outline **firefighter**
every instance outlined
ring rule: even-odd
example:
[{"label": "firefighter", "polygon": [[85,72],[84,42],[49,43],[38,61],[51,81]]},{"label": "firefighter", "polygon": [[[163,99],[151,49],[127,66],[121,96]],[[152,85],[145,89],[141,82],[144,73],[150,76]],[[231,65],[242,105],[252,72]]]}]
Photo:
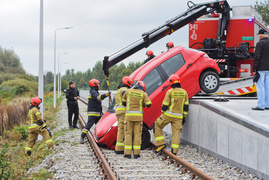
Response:
[{"label": "firefighter", "polygon": [[25,149],[25,153],[30,156],[31,154],[32,148],[34,145],[38,137],[38,134],[42,135],[45,140],[46,143],[49,148],[54,148],[53,140],[52,139],[51,135],[48,130],[47,127],[46,123],[42,120],[42,118],[41,114],[39,110],[39,106],[42,101],[42,99],[38,97],[34,97],[33,99],[32,97],[31,104],[29,110],[28,118],[29,122],[28,130],[29,134],[29,141],[28,141]]},{"label": "firefighter", "polygon": [[118,122],[117,142],[116,144],[115,151],[116,154],[123,154],[124,152],[124,128],[125,110],[125,106],[123,106],[122,101],[122,97],[126,90],[129,89],[133,82],[132,78],[128,77],[129,76],[124,76],[122,79],[121,83],[118,90],[117,91],[115,96],[116,108],[116,115]]},{"label": "firefighter", "polygon": [[133,149],[134,158],[139,158],[140,156],[141,143],[141,139],[143,124],[143,107],[145,107],[149,108],[152,104],[146,92],[146,87],[143,81],[138,81],[134,87],[133,89],[129,89],[124,93],[122,101],[123,101],[123,105],[126,106],[125,116],[124,129],[125,140],[124,143],[124,157],[130,159],[131,157],[132,151]]},{"label": "firefighter", "polygon": [[152,59],[156,57],[154,54],[152,50],[148,50],[146,53],[146,55],[149,57],[144,61],[144,65],[146,63]]},{"label": "firefighter", "polygon": [[169,82],[172,88],[167,91],[162,104],[162,113],[160,117],[156,120],[155,125],[155,132],[154,134],[157,145],[157,148],[155,152],[157,153],[161,151],[166,147],[164,137],[162,130],[167,124],[171,123],[172,131],[172,140],[171,151],[175,156],[177,153],[179,148],[180,140],[180,133],[182,129],[182,126],[185,122],[186,117],[188,113],[189,104],[187,92],[183,89],[181,88],[179,76],[175,74],[172,74],[169,78]]},{"label": "firefighter", "polygon": [[90,92],[90,94],[88,98],[88,110],[87,108],[88,114],[88,121],[86,125],[82,131],[80,142],[82,144],[84,144],[84,139],[87,133],[92,126],[98,122],[102,115],[103,114],[102,111],[101,101],[103,100],[110,95],[110,92],[100,95],[98,91],[99,89],[99,80],[95,79],[91,79],[89,82],[90,88],[91,88],[89,92]]},{"label": "firefighter", "polygon": [[170,49],[174,47],[174,46],[173,42],[169,42],[166,44],[167,50],[168,52],[169,50]]}]

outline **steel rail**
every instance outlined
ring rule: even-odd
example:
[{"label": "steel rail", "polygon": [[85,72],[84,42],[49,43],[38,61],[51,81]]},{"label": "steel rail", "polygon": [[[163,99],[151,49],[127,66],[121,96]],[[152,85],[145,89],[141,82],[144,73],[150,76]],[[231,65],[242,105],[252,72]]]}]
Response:
[{"label": "steel rail", "polygon": [[[178,167],[181,165],[183,169],[184,172],[190,171],[192,175],[192,179],[198,177],[198,179],[205,180],[214,180],[214,178],[203,172],[191,164],[185,161],[179,157],[164,149],[162,152],[164,153],[164,160],[167,159],[168,156],[171,157],[170,163],[174,163],[173,159],[174,160],[175,160],[177,164],[175,165]],[[100,149],[94,140],[91,134],[88,131],[87,136],[89,137],[91,144],[95,144],[93,146],[94,149],[97,153],[98,157],[102,160],[104,170],[106,165],[108,169],[107,172],[105,169],[106,174],[107,174],[109,179],[113,179],[113,178],[117,179],[117,178],[113,172],[106,159],[103,155]],[[157,145],[155,143],[151,142],[151,144],[155,150],[157,147]],[[80,115],[80,122],[84,123],[82,126],[85,126],[85,124],[83,120],[82,119]],[[87,105],[87,104],[84,100],[80,99],[78,99],[82,102]],[[100,157],[98,154],[98,153],[100,153]]]},{"label": "steel rail", "polygon": [[[91,146],[94,151],[95,156],[97,156],[100,161],[98,162],[103,169],[102,170],[104,174],[104,178],[107,179],[113,180],[117,180],[117,178],[109,164],[106,158],[104,157],[103,152],[102,152],[89,131],[88,132],[86,135],[86,136],[88,140],[91,145]],[[82,128],[84,128],[86,124],[85,123],[82,117],[79,114],[79,121],[81,125]],[[87,104],[86,102],[80,99],[83,103]]]},{"label": "steel rail", "polygon": [[[164,160],[167,159],[168,155],[170,158],[170,163],[173,164],[175,159],[177,164],[175,164],[177,168],[178,167],[181,165],[183,169],[183,172],[187,172],[189,170],[192,175],[192,179],[195,179],[197,177],[202,180],[214,180],[214,178],[205,173],[194,166],[186,161],[168,151],[168,150],[165,149],[159,154],[163,153],[164,159]],[[155,143],[151,142],[151,144],[155,150],[157,147],[157,145]]]}]

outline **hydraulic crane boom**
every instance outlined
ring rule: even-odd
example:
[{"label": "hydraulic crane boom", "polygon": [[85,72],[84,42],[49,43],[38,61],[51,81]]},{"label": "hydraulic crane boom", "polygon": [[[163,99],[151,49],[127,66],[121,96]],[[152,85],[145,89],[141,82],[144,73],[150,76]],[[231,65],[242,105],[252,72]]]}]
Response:
[{"label": "hydraulic crane boom", "polygon": [[147,47],[152,44],[166,36],[169,35],[179,29],[191,22],[195,20],[203,15],[214,12],[222,14],[222,15],[219,21],[219,25],[218,42],[221,49],[225,48],[226,39],[230,16],[229,11],[230,13],[230,6],[226,0],[216,1],[207,3],[195,4],[190,1],[187,4],[189,9],[183,13],[169,20],[162,25],[152,30],[142,34],[142,38],[141,38],[120,50],[110,56],[105,56],[103,62],[103,69],[108,83],[109,68],[135,53],[140,50]]}]

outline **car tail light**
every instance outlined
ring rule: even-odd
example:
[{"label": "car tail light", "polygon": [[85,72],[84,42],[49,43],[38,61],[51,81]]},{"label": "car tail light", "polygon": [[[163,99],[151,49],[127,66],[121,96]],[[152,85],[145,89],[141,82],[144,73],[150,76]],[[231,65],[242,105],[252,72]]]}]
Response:
[{"label": "car tail light", "polygon": [[240,74],[241,73],[244,72],[248,72],[250,70],[246,69],[239,69]]}]

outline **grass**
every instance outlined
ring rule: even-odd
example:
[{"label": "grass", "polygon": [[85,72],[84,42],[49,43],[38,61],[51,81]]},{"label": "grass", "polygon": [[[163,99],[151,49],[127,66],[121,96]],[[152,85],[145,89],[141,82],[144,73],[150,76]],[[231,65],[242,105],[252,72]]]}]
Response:
[{"label": "grass", "polygon": [[[23,125],[15,125],[11,130],[5,130],[6,137],[0,136],[0,180],[5,179],[39,179],[37,180],[52,178],[54,173],[55,172],[49,171],[46,169],[42,169],[37,173],[32,174],[31,176],[26,173],[32,167],[37,165],[41,163],[46,156],[53,152],[52,150],[47,148],[46,144],[43,140],[41,141],[37,141],[33,148],[31,156],[25,155],[25,149],[28,138],[27,126],[22,124]],[[59,106],[64,96],[57,100],[57,107],[55,110],[53,107],[53,92],[45,95],[43,103],[46,108],[44,112],[44,117],[47,121],[48,126],[52,129],[58,125],[53,121],[56,119],[55,114],[59,109]],[[53,139],[64,134],[68,130],[63,130],[53,134]],[[26,105],[29,107],[29,104]]]}]

